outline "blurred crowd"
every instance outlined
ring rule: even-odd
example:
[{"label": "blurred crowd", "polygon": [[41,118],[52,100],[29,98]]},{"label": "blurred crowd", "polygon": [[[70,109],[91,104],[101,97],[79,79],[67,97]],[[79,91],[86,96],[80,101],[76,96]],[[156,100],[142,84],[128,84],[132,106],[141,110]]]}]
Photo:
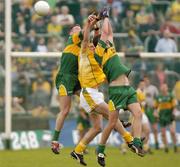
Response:
[{"label": "blurred crowd", "polygon": [[[55,51],[62,51],[65,42],[68,36],[69,29],[75,24],[79,24],[82,26],[90,13],[97,11],[105,6],[111,7],[110,13],[110,17],[115,35],[115,44],[118,51],[135,52],[145,51],[150,52],[178,52],[178,44],[180,33],[180,0],[168,0],[164,1],[158,0],[90,0],[92,1],[84,0],[70,0],[66,1],[62,0],[47,0],[51,6],[51,13],[45,17],[40,17],[33,11],[33,5],[37,0],[12,0],[12,23],[13,49],[15,51],[36,51],[40,52]],[[4,0],[1,0],[0,9],[0,39],[4,39]]]},{"label": "blurred crowd", "polygon": [[[110,13],[110,17],[114,33],[114,39],[117,51],[129,52],[131,53],[138,52],[178,52],[180,48],[180,0],[168,0],[164,1],[158,0],[72,0],[65,1],[63,0],[47,0],[51,6],[51,13],[47,16],[41,17],[33,12],[33,5],[37,0],[12,0],[12,51],[60,52],[62,51],[70,29],[73,25],[78,24],[82,26],[90,13],[97,11],[105,6],[111,7]],[[27,113],[28,110],[34,116],[40,115],[47,116],[58,112],[57,93],[54,84],[55,75],[59,64],[59,59],[55,58],[12,58],[12,75],[13,111],[16,113]],[[151,61],[131,58],[125,62],[135,71],[132,76],[134,86],[136,86],[140,79],[147,73],[151,75],[152,82],[158,87],[163,83],[167,82],[172,90],[177,82],[180,78],[179,60],[169,58],[165,58],[160,64],[156,59]],[[4,10],[4,0],[0,0],[0,81],[0,108],[4,107],[4,80],[5,76],[4,67]],[[75,104],[74,111],[79,106]]]}]

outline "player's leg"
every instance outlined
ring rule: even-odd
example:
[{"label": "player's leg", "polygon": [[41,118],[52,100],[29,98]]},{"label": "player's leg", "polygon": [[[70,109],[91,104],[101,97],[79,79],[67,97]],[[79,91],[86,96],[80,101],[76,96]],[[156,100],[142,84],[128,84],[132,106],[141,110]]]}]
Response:
[{"label": "player's leg", "polygon": [[96,150],[98,163],[102,166],[105,166],[105,155],[104,150],[105,152],[105,146],[108,139],[113,129],[114,129],[123,137],[127,144],[128,143],[132,143],[133,139],[133,138],[130,133],[126,131],[119,119],[119,115],[118,111],[116,111],[114,107],[113,111],[109,111],[109,109],[108,105],[104,102],[105,103],[101,103],[96,109],[97,112],[101,114],[106,118],[108,117],[108,122],[106,126],[103,130],[100,142]]},{"label": "player's leg", "polygon": [[158,127],[157,120],[154,115],[154,109],[150,107],[149,106],[146,110],[146,114],[148,117],[149,121],[151,125],[152,132],[154,137],[155,145],[155,149],[159,149],[158,136]]},{"label": "player's leg", "polygon": [[149,139],[150,131],[150,127],[148,119],[146,115],[144,114],[146,113],[143,113],[142,124],[142,133],[144,138],[145,136],[145,140],[143,141],[144,145],[143,146],[144,150],[148,153],[151,153],[149,145]]},{"label": "player's leg", "polygon": [[154,123],[151,125],[153,134],[154,135],[155,145],[155,149],[159,149],[158,136],[158,125],[156,121],[155,123]]},{"label": "player's leg", "polygon": [[58,115],[57,116],[56,121],[55,128],[52,140],[52,150],[55,154],[59,154],[59,151],[60,147],[58,142],[60,133],[62,128],[63,128],[63,126],[65,119],[67,116],[70,110],[71,104],[71,96],[60,96],[59,99],[59,105],[60,111]]},{"label": "player's leg", "polygon": [[170,132],[173,143],[174,148],[174,152],[177,152],[177,144],[176,131],[176,124],[174,120],[170,125],[169,128],[170,128]]},{"label": "player's leg", "polygon": [[168,151],[168,146],[166,132],[166,127],[164,126],[165,127],[161,127],[161,132],[162,140],[164,145],[165,151],[166,152],[168,153],[169,149]]},{"label": "player's leg", "polygon": [[92,124],[92,126],[89,130],[81,140],[75,148],[74,151],[71,152],[71,157],[73,157],[75,159],[81,164],[85,166],[87,165],[84,161],[84,159],[83,154],[88,144],[93,140],[95,136],[101,132],[102,126],[101,128],[102,122],[102,116],[95,113],[91,113],[90,115],[90,119]]}]

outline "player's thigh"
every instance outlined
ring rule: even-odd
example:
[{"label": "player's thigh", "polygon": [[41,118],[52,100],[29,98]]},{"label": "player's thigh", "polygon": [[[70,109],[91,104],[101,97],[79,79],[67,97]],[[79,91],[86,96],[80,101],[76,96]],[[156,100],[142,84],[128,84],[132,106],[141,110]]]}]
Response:
[{"label": "player's thigh", "polygon": [[104,118],[108,119],[109,111],[108,105],[104,102],[100,104],[95,108],[95,110],[98,114],[102,114]]},{"label": "player's thigh", "polygon": [[89,88],[84,88],[81,90],[80,97],[80,105],[86,112],[90,113],[95,110],[96,110],[97,107],[102,103],[104,103],[104,97],[102,93],[97,90],[99,89]]},{"label": "player's thigh", "polygon": [[134,116],[142,117],[142,113],[140,104],[137,102],[133,103],[132,103],[128,105],[128,108],[133,115]]},{"label": "player's thigh", "polygon": [[64,111],[68,112],[69,109],[70,111],[71,103],[71,96],[60,96],[59,99],[59,105],[61,112],[65,112]]}]

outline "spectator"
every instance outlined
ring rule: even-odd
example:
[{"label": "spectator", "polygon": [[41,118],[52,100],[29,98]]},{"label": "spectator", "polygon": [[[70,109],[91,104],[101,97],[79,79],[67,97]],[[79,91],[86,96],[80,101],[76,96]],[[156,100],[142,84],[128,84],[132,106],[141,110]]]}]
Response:
[{"label": "spectator", "polygon": [[172,4],[168,11],[167,15],[171,18],[171,22],[172,21],[174,25],[180,26],[180,0],[175,0]]},{"label": "spectator", "polygon": [[[35,33],[34,29],[31,29],[28,34],[24,41],[23,42],[24,50],[29,51],[36,51],[37,47],[36,35],[36,31]],[[29,48],[28,50],[26,49]]]},{"label": "spectator", "polygon": [[74,19],[73,15],[69,14],[69,8],[66,6],[62,6],[61,9],[61,14],[57,15],[57,23],[61,25],[63,28],[63,35],[64,37],[67,33],[68,34],[70,28],[74,23]]},{"label": "spectator", "polygon": [[[31,13],[29,8],[29,4],[28,0],[22,0],[20,1],[18,2],[20,3],[15,3],[13,4],[12,17],[12,21],[16,21],[16,19],[20,16],[24,17],[20,19],[22,19],[22,22],[24,22],[25,30],[26,32],[30,32],[29,31],[31,27]],[[13,24],[14,28],[17,26],[16,22]]]},{"label": "spectator", "polygon": [[131,10],[127,10],[126,15],[126,17],[122,20],[122,24],[123,30],[124,32],[128,32],[134,30],[132,31],[136,31],[137,27],[136,26],[136,22],[134,16],[134,12]]},{"label": "spectator", "polygon": [[155,51],[158,52],[166,52],[168,53],[177,52],[177,47],[176,42],[172,39],[171,38],[171,34],[169,30],[170,29],[166,29],[163,33],[163,38],[159,39],[157,44],[155,48]]},{"label": "spectator", "polygon": [[20,73],[17,79],[13,85],[14,85],[14,87],[13,96],[14,96],[20,99],[20,102],[23,108],[26,108],[27,99],[26,98],[28,97],[29,91],[29,86],[28,81],[26,77],[23,73]]},{"label": "spectator", "polygon": [[160,32],[163,33],[166,29],[170,29],[168,30],[173,34],[180,34],[180,26],[178,27],[173,24],[172,23],[170,19],[171,18],[167,18],[167,20],[166,18],[163,25],[162,23],[162,26],[160,28]]},{"label": "spectator", "polygon": [[153,14],[151,14],[150,16],[149,14],[148,24],[143,28],[145,28],[143,32],[142,31],[142,36],[146,37],[145,38],[145,50],[148,52],[154,52],[154,50],[158,40],[159,40],[159,27]]},{"label": "spectator", "polygon": [[151,78],[152,82],[152,84],[159,88],[165,83],[166,83],[166,75],[164,69],[164,67],[162,63],[158,63],[160,64],[157,64],[154,76]]},{"label": "spectator", "polygon": [[61,41],[56,37],[52,37],[48,39],[47,47],[49,52],[55,52],[62,51],[62,50],[64,46],[63,45],[63,41]]},{"label": "spectator", "polygon": [[48,94],[50,98],[51,88],[51,86],[49,82],[44,80],[42,76],[38,76],[37,79],[38,77],[37,81],[33,82],[32,87],[32,91],[35,92],[38,90],[42,90]]},{"label": "spectator", "polygon": [[52,16],[51,17],[49,24],[48,22],[47,31],[48,33],[59,34],[60,34],[61,30],[62,30],[62,26],[58,24],[57,23],[57,17],[58,16],[54,15]]},{"label": "spectator", "polygon": [[23,100],[22,99],[17,97],[13,97],[12,102],[12,113],[15,114],[25,114],[26,112],[22,105],[21,104]]},{"label": "spectator", "polygon": [[19,13],[17,16],[16,21],[14,28],[14,32],[18,35],[25,35],[27,33],[26,28],[26,24],[25,24],[23,15]]},{"label": "spectator", "polygon": [[49,113],[48,111],[48,107],[50,102],[50,98],[49,94],[45,89],[44,91],[43,84],[44,86],[43,81],[42,79],[38,79],[36,83],[36,89],[34,89],[34,91],[31,97],[31,102],[32,108],[31,112],[34,117],[48,117]]},{"label": "spectator", "polygon": [[136,15],[136,18],[137,24],[141,26],[142,25],[146,25],[148,22],[148,17],[149,15],[146,11],[144,6],[142,6],[140,10]]},{"label": "spectator", "polygon": [[113,32],[117,33],[115,32],[121,32],[122,30],[121,24],[121,20],[120,13],[117,7],[113,7],[112,9],[112,13],[110,18],[113,30]]},{"label": "spectator", "polygon": [[47,31],[47,27],[43,18],[44,17],[38,17],[35,21],[32,27],[34,29],[36,33],[40,33],[40,34],[48,32]]},{"label": "spectator", "polygon": [[132,32],[130,32],[129,35],[129,37],[127,41],[127,45],[126,43],[127,49],[125,46],[125,51],[124,49],[125,52],[134,53],[138,53],[142,51],[143,49],[143,45],[141,41],[138,37],[139,36],[137,36]]},{"label": "spectator", "polygon": [[37,52],[47,52],[48,51],[47,47],[45,43],[45,39],[42,37],[40,37],[38,41],[37,50]]},{"label": "spectator", "polygon": [[88,11],[89,13],[88,8],[84,7],[83,7],[81,8],[80,9],[80,15],[76,15],[75,17],[77,17],[75,19],[77,24],[80,24],[78,25],[83,26],[85,22],[88,17]]}]

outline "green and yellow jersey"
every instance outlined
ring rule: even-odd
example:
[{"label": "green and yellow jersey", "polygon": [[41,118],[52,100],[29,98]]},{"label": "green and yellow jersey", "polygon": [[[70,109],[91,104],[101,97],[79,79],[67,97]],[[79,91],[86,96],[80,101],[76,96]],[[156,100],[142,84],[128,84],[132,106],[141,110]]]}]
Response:
[{"label": "green and yellow jersey", "polygon": [[69,37],[68,41],[67,41],[65,49],[63,51],[61,59],[60,74],[67,74],[74,75],[78,75],[78,58],[80,53],[80,49],[81,43],[83,36],[84,35],[80,32],[81,33],[76,33],[70,36]]},{"label": "green and yellow jersey", "polygon": [[82,88],[94,88],[98,86],[102,83],[103,83],[106,77],[98,63],[95,59],[94,54],[95,53],[88,48],[90,47],[88,47],[84,50],[86,51],[81,52],[80,56],[79,57],[79,70],[78,77]]},{"label": "green and yellow jersey", "polygon": [[158,110],[159,114],[159,121],[160,125],[164,127],[165,126],[169,125],[173,120],[174,119],[173,114],[173,110],[176,105],[176,101],[172,94],[169,93],[167,96],[159,95],[155,100],[154,107]]},{"label": "green and yellow jersey", "polygon": [[158,109],[159,112],[166,110],[173,110],[176,105],[176,101],[174,97],[170,92],[167,96],[160,95],[156,97],[154,104],[154,107]]},{"label": "green and yellow jersey", "polygon": [[121,63],[120,57],[118,56],[114,47],[112,43],[109,42],[110,46],[108,47],[106,43],[100,40],[97,46],[96,47],[95,54],[95,58],[98,63],[99,63],[103,70],[109,83],[110,83],[114,80],[118,78],[119,76],[124,74],[128,76],[131,70]]}]

